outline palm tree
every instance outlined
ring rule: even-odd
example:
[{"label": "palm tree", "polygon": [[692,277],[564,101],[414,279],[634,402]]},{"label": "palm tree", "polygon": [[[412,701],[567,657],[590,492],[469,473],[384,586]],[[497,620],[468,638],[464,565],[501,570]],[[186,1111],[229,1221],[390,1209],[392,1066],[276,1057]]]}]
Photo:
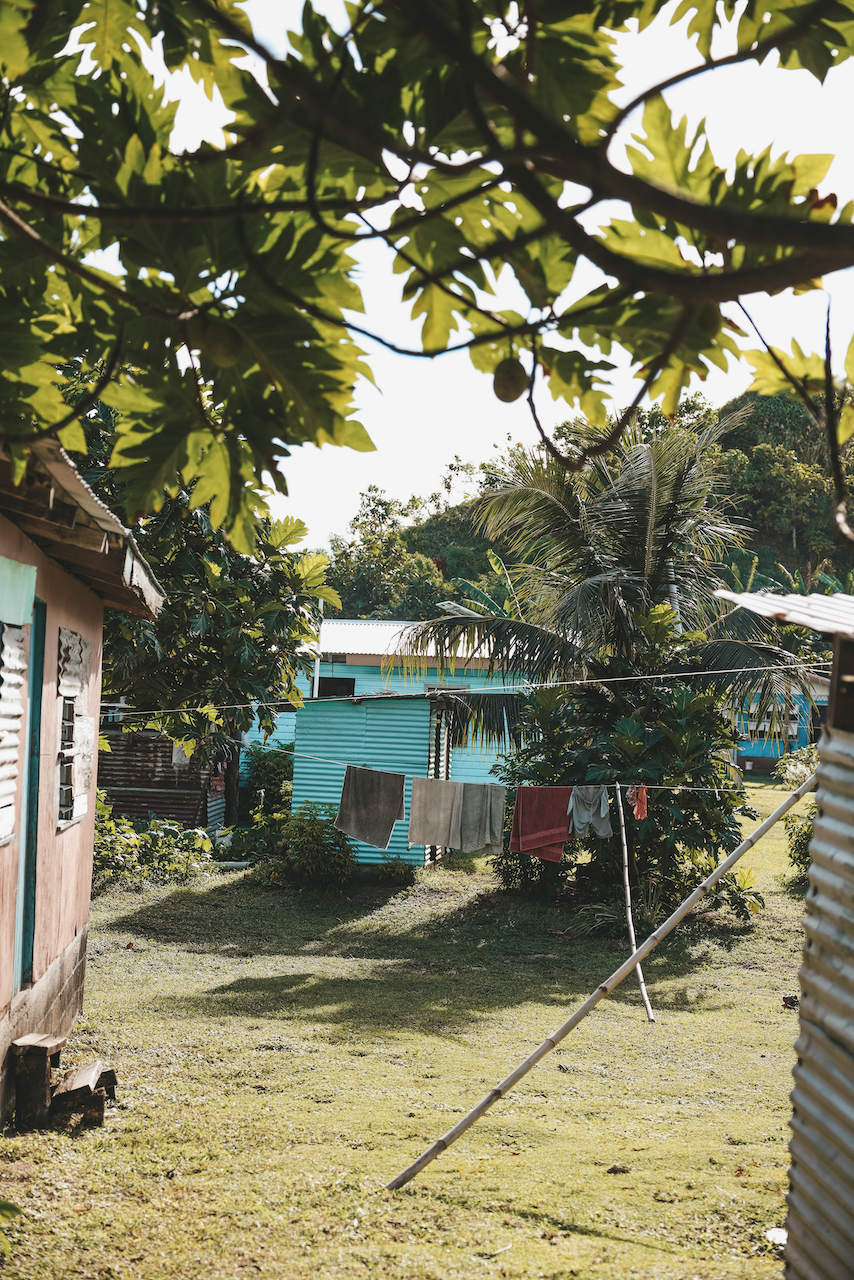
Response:
[{"label": "palm tree", "polygon": [[[773,625],[718,600],[713,592],[724,584],[718,572],[727,551],[743,545],[747,531],[731,514],[717,441],[734,425],[732,416],[697,431],[669,424],[652,435],[635,423],[609,453],[572,473],[542,449],[514,451],[496,487],[481,499],[474,518],[489,539],[503,542],[517,562],[509,567],[515,607],[503,610],[478,591],[460,605],[447,602],[445,616],[412,626],[405,637],[410,662],[420,661],[435,649],[440,670],[463,658],[487,657],[491,672],[509,672],[532,683],[557,683],[594,676],[604,660],[620,658],[628,669],[641,671],[647,651],[639,621],[658,605],[670,604],[685,642],[679,661],[668,668],[669,675],[690,669],[703,686],[728,697],[734,707],[753,700],[776,726],[800,685],[798,660],[773,641]],[[512,704],[493,695],[467,697],[469,727],[486,737],[505,736],[514,718]],[[566,427],[570,447],[588,444],[598,436],[591,427]]]}]

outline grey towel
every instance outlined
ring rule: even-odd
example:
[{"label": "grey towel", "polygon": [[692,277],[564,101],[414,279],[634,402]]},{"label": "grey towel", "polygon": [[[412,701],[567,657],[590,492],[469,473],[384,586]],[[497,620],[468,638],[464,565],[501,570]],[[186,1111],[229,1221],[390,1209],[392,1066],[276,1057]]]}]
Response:
[{"label": "grey towel", "polygon": [[506,787],[495,784],[480,784],[464,783],[463,788],[462,811],[460,826],[461,842],[459,847],[462,852],[471,853],[483,851],[493,857],[501,850],[503,839]]},{"label": "grey towel", "polygon": [[437,779],[413,778],[408,839],[410,848],[414,845],[432,845],[444,848],[460,849],[460,823],[462,808],[463,783]]},{"label": "grey towel", "polygon": [[613,835],[609,814],[608,788],[603,785],[574,786],[567,811],[572,817],[572,835],[584,838],[591,826],[595,835],[601,839]]},{"label": "grey towel", "polygon": [[383,850],[387,849],[395,822],[405,817],[404,796],[405,775],[355,767],[347,765],[338,813],[334,822],[335,827],[357,840]]}]

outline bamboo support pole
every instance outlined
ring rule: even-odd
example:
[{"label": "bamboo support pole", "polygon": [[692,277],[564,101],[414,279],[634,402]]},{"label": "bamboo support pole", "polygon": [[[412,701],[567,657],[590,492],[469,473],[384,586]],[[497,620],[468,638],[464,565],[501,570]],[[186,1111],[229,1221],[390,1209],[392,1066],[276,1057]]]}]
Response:
[{"label": "bamboo support pole", "polygon": [[496,1102],[504,1096],[573,1030],[596,1006],[604,997],[612,992],[659,943],[663,940],[703,897],[736,863],[763,836],[815,785],[818,774],[814,774],[795,791],[725,860],[713,871],[671,915],[614,973],[593,992],[560,1027],[493,1089],[459,1122],[411,1164],[387,1184],[387,1190],[400,1189],[459,1138]]},{"label": "bamboo support pole", "polygon": [[[630,946],[633,954],[637,949],[632,911],[627,840],[623,806],[620,784],[616,783],[616,797],[621,837],[623,861],[623,875],[626,913]],[[653,1023],[656,1019],[648,995],[640,962],[635,967],[641,995],[648,1021]]]}]

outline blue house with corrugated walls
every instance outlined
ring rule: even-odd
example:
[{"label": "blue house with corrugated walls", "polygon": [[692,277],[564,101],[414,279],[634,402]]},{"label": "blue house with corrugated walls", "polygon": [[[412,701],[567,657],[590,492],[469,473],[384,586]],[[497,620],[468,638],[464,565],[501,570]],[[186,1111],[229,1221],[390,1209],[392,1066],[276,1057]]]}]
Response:
[{"label": "blue house with corrugated walls", "polygon": [[793,693],[788,723],[780,734],[772,735],[770,719],[766,712],[764,720],[757,716],[754,708],[745,708],[737,714],[737,724],[739,739],[736,757],[737,766],[746,773],[770,774],[778,761],[785,753],[817,742],[826,719],[829,685],[829,678],[814,674],[810,680],[810,700],[800,692]]},{"label": "blue house with corrugated walls", "polygon": [[[406,774],[406,820],[396,824],[387,853],[421,866],[436,852],[406,845],[412,776],[441,777],[456,781],[495,782],[491,770],[500,753],[498,747],[476,743],[466,748],[452,747],[441,692],[449,688],[474,691],[503,686],[503,678],[489,678],[485,659],[475,659],[440,677],[428,660],[414,673],[400,662],[387,672],[382,666],[398,652],[401,633],[410,623],[362,620],[325,620],[322,625],[312,681],[299,681],[306,705],[297,712],[280,715],[274,739],[284,743],[294,740],[293,809],[311,801],[337,808],[347,764]],[[362,863],[380,863],[384,852],[357,842],[357,856]],[[255,730],[244,738],[245,743],[263,743],[263,736]]]}]

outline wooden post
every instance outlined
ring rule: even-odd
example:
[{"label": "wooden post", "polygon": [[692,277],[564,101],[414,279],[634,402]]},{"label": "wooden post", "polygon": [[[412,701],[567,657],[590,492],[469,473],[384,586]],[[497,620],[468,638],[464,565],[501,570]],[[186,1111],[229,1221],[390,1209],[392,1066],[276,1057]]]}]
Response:
[{"label": "wooden post", "polygon": [[[631,895],[629,875],[628,850],[620,784],[616,783],[616,796],[621,838],[623,858],[623,876],[626,912],[630,946],[633,953],[637,950],[631,903]],[[642,999],[649,1022],[655,1022],[655,1016],[647,992],[640,962],[636,969]]]},{"label": "wooden post", "polygon": [[550,1052],[656,947],[697,904],[702,898],[768,830],[772,828],[816,783],[817,776],[815,772],[709,875],[650,937],[583,1002],[569,1018],[528,1057],[483,1098],[474,1108],[409,1166],[389,1182],[386,1189],[395,1190],[405,1185],[468,1130],[497,1101],[504,1096]]},{"label": "wooden post", "polygon": [[17,1129],[24,1130],[45,1127],[48,1122],[48,1115],[51,1102],[51,1073],[52,1059],[58,1060],[59,1053],[67,1042],[65,1037],[34,1033],[23,1037],[13,1042],[11,1049],[14,1058],[16,1102],[15,1121]]}]

